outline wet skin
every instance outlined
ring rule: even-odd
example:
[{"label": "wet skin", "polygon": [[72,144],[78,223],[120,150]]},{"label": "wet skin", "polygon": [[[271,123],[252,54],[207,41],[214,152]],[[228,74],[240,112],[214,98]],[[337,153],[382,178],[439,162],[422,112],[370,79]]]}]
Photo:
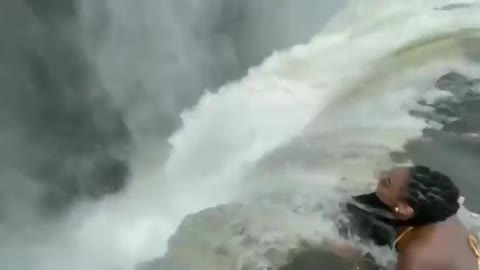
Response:
[{"label": "wet skin", "polygon": [[[459,220],[455,214],[445,221],[416,227],[409,231],[399,241],[396,246],[398,253],[398,264],[397,269],[402,270],[426,270],[430,269],[447,270],[478,270],[479,266],[474,252],[469,244],[468,239],[470,233]],[[384,203],[389,206],[395,219],[403,221],[407,221],[416,215],[414,211],[403,198],[408,186],[409,176],[409,170],[406,168],[395,168],[384,174],[379,179],[376,192],[377,197]],[[403,228],[400,232],[408,228]]]}]

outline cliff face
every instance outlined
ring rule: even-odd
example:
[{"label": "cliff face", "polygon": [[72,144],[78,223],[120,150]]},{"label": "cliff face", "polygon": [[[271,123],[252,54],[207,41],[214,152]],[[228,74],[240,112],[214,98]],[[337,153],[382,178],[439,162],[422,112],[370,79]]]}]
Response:
[{"label": "cliff face", "polygon": [[0,66],[0,170],[0,193],[11,193],[1,197],[13,199],[7,204],[15,205],[35,201],[33,205],[50,208],[57,208],[68,205],[69,201],[80,196],[98,196],[104,193],[117,190],[123,186],[127,170],[126,162],[118,152],[128,146],[129,136],[121,114],[109,105],[100,84],[95,79],[77,41],[79,31],[73,6],[75,1],[24,1],[9,0],[0,2],[0,51],[2,59]]},{"label": "cliff face", "polygon": [[[244,270],[267,269],[287,263],[290,258],[289,253],[301,247],[301,236],[295,234],[303,232],[288,231],[288,228],[295,228],[295,224],[304,220],[300,214],[285,212],[280,209],[275,210],[251,205],[231,204],[207,209],[195,214],[186,217],[169,241],[167,254],[162,258],[140,265],[138,269],[146,270],[167,269],[208,269],[212,270],[229,269],[240,269]],[[316,211],[312,209],[312,218]],[[311,234],[306,231],[302,233]]]}]

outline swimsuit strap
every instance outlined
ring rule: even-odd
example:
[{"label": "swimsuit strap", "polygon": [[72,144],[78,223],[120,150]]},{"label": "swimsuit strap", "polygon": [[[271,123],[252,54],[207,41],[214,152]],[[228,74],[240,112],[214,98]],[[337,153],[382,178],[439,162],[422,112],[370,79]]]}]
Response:
[{"label": "swimsuit strap", "polygon": [[393,248],[394,246],[395,248],[398,243],[406,234],[414,229],[414,227],[407,227],[395,240],[393,243]]},{"label": "swimsuit strap", "polygon": [[480,260],[480,247],[478,243],[477,238],[473,235],[469,235],[468,239],[470,247],[471,247],[478,259],[479,258]]},{"label": "swimsuit strap", "polygon": [[477,257],[478,267],[480,270],[480,246],[477,239],[474,235],[470,235],[469,234],[468,239],[469,244],[473,251],[476,257]]},{"label": "swimsuit strap", "polygon": [[480,270],[480,246],[477,239],[474,235],[469,235],[468,237],[468,241],[470,246],[474,253],[477,258],[477,260],[479,268]]}]

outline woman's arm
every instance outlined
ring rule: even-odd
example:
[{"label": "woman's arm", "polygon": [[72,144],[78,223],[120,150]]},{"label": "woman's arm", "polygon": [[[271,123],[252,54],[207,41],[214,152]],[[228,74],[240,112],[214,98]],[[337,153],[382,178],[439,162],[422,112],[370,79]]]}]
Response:
[{"label": "woman's arm", "polygon": [[397,266],[397,270],[436,270],[441,269],[436,262],[438,258],[436,260],[435,256],[431,256],[423,250],[414,247],[410,247],[408,251],[403,252],[399,254],[398,259]]}]

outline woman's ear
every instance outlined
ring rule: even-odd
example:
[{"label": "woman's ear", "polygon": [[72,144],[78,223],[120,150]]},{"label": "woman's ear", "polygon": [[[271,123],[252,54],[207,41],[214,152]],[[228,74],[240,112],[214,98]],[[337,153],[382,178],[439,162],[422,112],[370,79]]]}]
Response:
[{"label": "woman's ear", "polygon": [[395,208],[396,216],[403,220],[407,220],[413,217],[414,215],[414,211],[412,207],[411,207],[407,204],[403,203],[399,203],[399,205]]}]

